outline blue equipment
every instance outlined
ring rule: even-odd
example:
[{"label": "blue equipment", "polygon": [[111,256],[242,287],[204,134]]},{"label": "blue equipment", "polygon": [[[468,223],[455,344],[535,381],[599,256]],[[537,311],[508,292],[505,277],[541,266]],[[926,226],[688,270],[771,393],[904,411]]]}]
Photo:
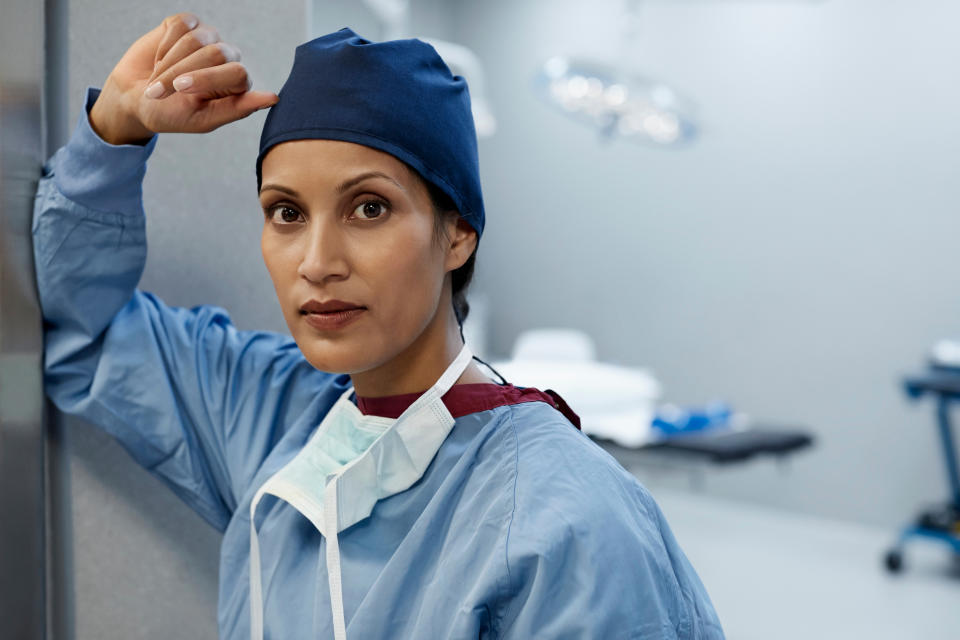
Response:
[{"label": "blue equipment", "polygon": [[935,365],[924,375],[906,377],[903,383],[905,391],[910,399],[918,399],[931,393],[936,399],[936,415],[950,490],[950,499],[945,503],[922,511],[914,521],[905,526],[895,546],[886,553],[884,560],[886,568],[894,574],[903,570],[903,548],[908,541],[915,538],[923,538],[947,544],[956,555],[960,556],[960,477],[949,411],[952,403],[960,400],[960,369]]},{"label": "blue equipment", "polygon": [[728,427],[733,414],[732,410],[726,403],[714,402],[702,408],[688,409],[681,409],[676,407],[662,408],[657,411],[652,422],[652,429],[663,436],[687,435],[693,433]]}]

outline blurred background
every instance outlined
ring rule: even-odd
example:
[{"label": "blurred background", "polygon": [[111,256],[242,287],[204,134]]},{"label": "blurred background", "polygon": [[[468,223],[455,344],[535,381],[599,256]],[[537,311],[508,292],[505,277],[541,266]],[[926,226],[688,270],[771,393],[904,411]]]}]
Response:
[{"label": "blurred background", "polygon": [[[44,108],[21,117],[45,127],[23,162],[34,174],[3,174],[5,197],[14,178],[35,184],[40,161],[65,142],[81,111],[85,86],[100,86],[128,45],[171,13],[190,9],[242,50],[256,88],[279,91],[299,43],[347,25],[369,39],[423,37],[470,83],[478,128],[487,224],[471,294],[470,341],[517,385],[552,386],[569,400],[593,435],[652,491],[711,595],[729,638],[960,638],[960,547],[946,454],[954,451],[935,418],[948,418],[956,356],[942,340],[960,336],[959,114],[960,5],[944,0],[596,0],[485,0],[283,0],[279,2],[66,0],[32,3],[13,0],[3,7],[4,132],[11,125],[13,85],[34,91]],[[214,637],[219,536],[95,427],[49,410],[43,440],[28,441],[45,482],[32,512],[49,543],[35,552],[46,576],[36,590],[48,638]],[[164,134],[150,162],[144,194],[150,251],[141,285],[175,306],[214,304],[228,309],[237,327],[288,332],[260,255],[254,167],[262,113],[202,137]],[[11,250],[29,224],[29,188],[4,205],[4,275],[29,268],[29,258]],[[9,438],[0,440],[0,469],[11,501],[22,496]],[[10,54],[32,26],[48,35],[36,61]],[[4,350],[8,408],[15,366],[35,367],[37,359],[15,360]],[[8,346],[13,324],[9,286],[0,309]],[[774,454],[750,434],[789,436]],[[948,518],[916,529],[916,514]],[[616,396],[607,380],[636,383]],[[694,437],[696,448],[673,447],[677,437]],[[915,403],[903,392],[907,375],[912,377]],[[905,527],[917,535],[897,546]]]}]

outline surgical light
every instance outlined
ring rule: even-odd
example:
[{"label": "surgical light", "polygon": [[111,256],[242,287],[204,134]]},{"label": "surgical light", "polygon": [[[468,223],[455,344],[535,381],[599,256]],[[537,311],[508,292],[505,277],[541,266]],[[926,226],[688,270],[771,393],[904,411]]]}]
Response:
[{"label": "surgical light", "polygon": [[542,95],[568,115],[597,129],[606,138],[617,136],[658,146],[675,145],[692,139],[696,133],[691,103],[665,84],[636,74],[625,74],[610,64],[557,56],[547,60],[537,78]]}]

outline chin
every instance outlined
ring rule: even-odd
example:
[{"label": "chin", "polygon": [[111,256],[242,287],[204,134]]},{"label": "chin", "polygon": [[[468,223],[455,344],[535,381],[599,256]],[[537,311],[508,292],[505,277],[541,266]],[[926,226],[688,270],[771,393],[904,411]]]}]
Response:
[{"label": "chin", "polygon": [[325,340],[312,336],[296,336],[295,339],[306,360],[315,368],[321,371],[337,374],[355,374],[375,368],[388,359],[372,348],[369,340],[346,339],[340,340]]}]

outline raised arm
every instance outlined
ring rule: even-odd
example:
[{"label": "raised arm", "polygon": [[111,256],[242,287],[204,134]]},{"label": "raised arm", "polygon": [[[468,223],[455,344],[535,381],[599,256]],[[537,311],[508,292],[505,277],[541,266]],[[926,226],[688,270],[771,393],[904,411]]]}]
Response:
[{"label": "raised arm", "polygon": [[[251,112],[249,92],[237,98],[213,98],[206,101],[230,100],[234,106],[206,107],[202,100],[175,94],[165,98],[130,97],[155,77],[165,78],[162,61],[156,77],[149,71],[168,34],[181,34],[168,48],[174,52],[188,32],[190,16],[175,16],[134,44],[106,82],[104,92],[88,90],[86,106],[70,141],[46,163],[35,201],[33,236],[37,280],[45,328],[45,381],[48,394],[60,410],[83,417],[116,436],[138,462],[162,478],[208,521],[222,530],[260,464],[292,421],[306,411],[325,411],[343,387],[341,380],[309,366],[291,338],[270,332],[237,331],[225,310],[205,304],[191,309],[168,307],[157,297],[136,288],[146,260],[146,242],[140,183],[160,130],[204,130],[230,112],[235,120]],[[167,103],[168,112],[148,103],[143,118],[123,106],[171,100],[182,100],[178,112],[174,102]],[[223,64],[201,68],[210,79]],[[221,68],[223,82],[236,82]],[[135,70],[146,67],[137,81]]]}]

